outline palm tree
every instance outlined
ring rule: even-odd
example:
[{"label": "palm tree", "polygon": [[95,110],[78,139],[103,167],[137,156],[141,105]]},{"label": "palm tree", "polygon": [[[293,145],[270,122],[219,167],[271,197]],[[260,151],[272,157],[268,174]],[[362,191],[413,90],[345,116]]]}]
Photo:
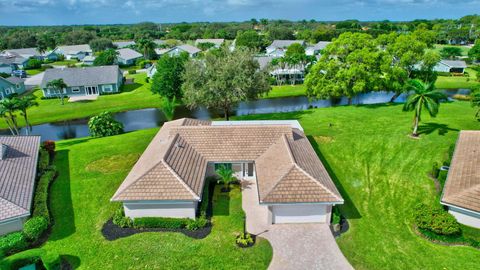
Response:
[{"label": "palm tree", "polygon": [[438,113],[441,100],[446,100],[447,97],[443,93],[436,91],[433,83],[425,83],[417,79],[408,81],[407,90],[414,92],[408,98],[403,108],[404,111],[414,111],[414,123],[412,136],[418,137],[418,126],[421,119],[421,113],[424,107],[427,110],[431,117],[435,117]]},{"label": "palm tree", "polygon": [[162,104],[162,108],[161,109],[165,116],[168,121],[169,121],[173,120],[175,112],[176,107],[177,105],[176,101],[176,97],[175,96],[171,99],[167,98],[168,97],[163,98]]},{"label": "palm tree", "polygon": [[46,88],[51,88],[58,92],[59,95],[61,99],[61,104],[64,105],[64,96],[63,89],[67,87],[67,86],[63,80],[64,79],[54,79],[56,80],[49,81],[46,86],[48,87]]},{"label": "palm tree", "polygon": [[137,42],[139,49],[143,51],[143,54],[145,59],[149,59],[149,52],[150,52],[155,49],[156,45],[151,39],[148,39],[144,38],[137,41]]},{"label": "palm tree", "polygon": [[480,89],[476,90],[478,91],[472,93],[471,96],[471,102],[473,107],[477,107],[478,108],[476,113],[475,116],[477,119],[478,120],[480,121]]},{"label": "palm tree", "polygon": [[224,184],[224,188],[223,186],[222,191],[228,192],[229,191],[229,187],[232,182],[236,180],[236,179],[233,174],[234,174],[234,172],[231,168],[226,166],[227,165],[220,165],[216,172],[220,177],[219,183],[223,183]]},{"label": "palm tree", "polygon": [[27,135],[32,129],[32,127],[29,122],[27,113],[27,109],[28,109],[34,106],[38,106],[39,105],[34,96],[30,95],[29,96],[25,96],[20,98],[17,98],[17,105],[18,109],[20,112],[21,116],[23,116],[26,124],[27,129]]},{"label": "palm tree", "polygon": [[0,115],[4,118],[8,125],[13,136],[14,135],[18,135],[20,134],[16,118],[17,117],[15,114],[18,109],[18,104],[16,100],[17,99],[11,99],[7,98],[0,101]]}]

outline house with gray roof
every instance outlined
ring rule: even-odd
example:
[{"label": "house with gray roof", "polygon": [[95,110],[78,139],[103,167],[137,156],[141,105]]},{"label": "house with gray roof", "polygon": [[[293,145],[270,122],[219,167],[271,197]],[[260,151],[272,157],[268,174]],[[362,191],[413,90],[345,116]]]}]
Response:
[{"label": "house with gray roof", "polygon": [[311,56],[320,54],[320,53],[327,45],[331,43],[332,42],[326,41],[319,41],[319,42],[315,44],[312,46],[307,46],[305,50],[305,54]]},{"label": "house with gray roof", "polygon": [[153,42],[158,46],[166,45],[166,41],[165,40],[155,39]]},{"label": "house with gray roof", "polygon": [[3,73],[10,74],[15,70],[19,69],[23,69],[26,65],[28,61],[28,58],[20,57],[22,56],[10,55],[0,55],[0,73]]},{"label": "house with gray roof", "polygon": [[125,48],[136,44],[135,41],[131,40],[129,41],[116,41],[112,43],[118,48],[121,49],[121,48]]},{"label": "house with gray roof", "polygon": [[79,45],[58,46],[53,52],[57,54],[64,55],[67,60],[75,59],[82,60],[85,56],[92,55],[92,50],[88,44],[83,44]]},{"label": "house with gray roof", "polygon": [[187,53],[191,57],[196,57],[201,51],[200,49],[194,46],[186,44],[176,46],[172,48],[166,49],[157,49],[155,50],[157,54],[157,55],[161,56],[165,54],[167,54],[171,56],[178,56],[182,53]]},{"label": "house with gray roof", "polygon": [[25,86],[24,81],[23,79],[17,77],[13,77],[5,78],[0,77],[0,100],[7,98],[15,94],[19,95],[25,92],[26,90]]},{"label": "house with gray roof", "polygon": [[289,223],[329,223],[332,207],[345,202],[303,131],[299,122],[295,120],[263,121],[208,121],[185,118],[165,123],[112,197],[111,201],[123,203],[125,215],[131,218],[152,217],[195,218],[199,201],[204,199],[202,193],[207,177],[216,175],[216,168],[223,166],[230,167],[238,180],[252,183],[258,191],[255,204],[268,209],[268,215],[260,217],[270,224]]},{"label": "house with gray roof", "polygon": [[27,59],[31,58],[35,58],[39,60],[44,60],[46,59],[54,61],[58,58],[56,54],[52,51],[48,51],[44,52],[43,53],[39,52],[37,48],[22,48],[18,49],[7,49],[1,52],[2,55],[11,56],[19,56]]},{"label": "house with gray roof", "polygon": [[117,63],[121,65],[134,65],[138,59],[142,58],[143,56],[142,54],[132,49],[128,48],[117,49],[118,54],[117,57]]},{"label": "house with gray roof", "polygon": [[40,136],[0,136],[0,235],[22,230],[24,223],[31,214],[35,183],[37,171],[37,165],[40,143]]},{"label": "house with gray roof", "polygon": [[290,45],[295,44],[299,44],[303,46],[306,44],[304,40],[274,40],[266,49],[266,55],[274,57],[283,57],[285,54],[286,50]]},{"label": "house with gray roof", "polygon": [[216,48],[220,48],[222,44],[223,44],[225,40],[223,39],[196,39],[195,44],[195,46],[199,46],[199,44],[204,43],[210,43],[214,44],[215,49]]},{"label": "house with gray roof", "polygon": [[63,79],[67,87],[62,90],[64,95],[71,97],[72,96],[86,96],[108,94],[119,92],[120,88],[123,83],[123,77],[121,71],[117,65],[113,65],[111,66],[83,67],[84,68],[69,68],[47,69],[44,74],[40,87],[42,89],[44,97],[58,97],[59,95],[58,90],[47,87],[48,82],[58,79]]},{"label": "house with gray roof", "polygon": [[461,60],[442,60],[434,67],[434,71],[439,72],[458,73],[464,73],[467,66],[466,62]]}]

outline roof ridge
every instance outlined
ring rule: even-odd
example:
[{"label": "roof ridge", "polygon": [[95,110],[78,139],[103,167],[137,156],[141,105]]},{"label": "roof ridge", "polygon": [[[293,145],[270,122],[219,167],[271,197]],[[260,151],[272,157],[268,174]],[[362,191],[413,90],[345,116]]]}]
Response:
[{"label": "roof ridge", "polygon": [[175,177],[193,196],[195,198],[198,200],[200,200],[200,197],[193,191],[173,169],[165,160],[166,159],[162,159],[161,162]]},{"label": "roof ridge", "polygon": [[300,166],[296,163],[295,162],[294,167],[295,167],[299,169],[300,171],[313,180],[321,187],[326,190],[326,191],[330,193],[336,198],[340,200],[342,200],[342,198],[339,198],[339,196],[333,192],[310,174],[306,171]]},{"label": "roof ridge", "polygon": [[8,199],[3,197],[0,197],[0,199],[5,201],[19,208],[21,208],[21,209],[26,211],[29,212],[29,209],[27,209],[21,206],[16,203],[15,203]]},{"label": "roof ridge", "polygon": [[[295,165],[293,162],[292,165],[290,168],[291,169],[286,170],[286,171],[272,187],[269,191],[265,193],[265,196],[262,196],[265,198],[269,196],[267,195],[271,195],[270,194],[278,185],[285,177],[287,175],[291,172],[294,167],[295,169]],[[260,197],[259,199],[261,199]],[[261,201],[262,203],[262,200]]]},{"label": "roof ridge", "polygon": [[291,158],[292,164],[296,164],[296,160],[294,156],[289,142],[287,138],[287,135],[285,134],[283,134],[283,140],[286,145],[287,151],[290,158]]}]

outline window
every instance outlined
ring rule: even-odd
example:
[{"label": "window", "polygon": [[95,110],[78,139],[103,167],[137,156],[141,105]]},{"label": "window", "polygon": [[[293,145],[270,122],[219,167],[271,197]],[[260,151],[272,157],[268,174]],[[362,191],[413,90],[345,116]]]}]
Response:
[{"label": "window", "polygon": [[103,87],[103,91],[106,92],[112,92],[112,85],[104,85]]},{"label": "window", "polygon": [[16,84],[16,88],[19,89],[20,89],[20,84]]},{"label": "window", "polygon": [[5,91],[6,95],[12,94],[11,93],[11,92],[10,88],[6,88]]},{"label": "window", "polygon": [[72,91],[73,93],[77,93],[80,92],[80,88],[78,87],[72,87]]},{"label": "window", "polygon": [[226,166],[227,169],[232,169],[232,164],[230,163],[215,163],[214,166],[215,167],[215,171],[219,169],[220,167],[225,166]]}]

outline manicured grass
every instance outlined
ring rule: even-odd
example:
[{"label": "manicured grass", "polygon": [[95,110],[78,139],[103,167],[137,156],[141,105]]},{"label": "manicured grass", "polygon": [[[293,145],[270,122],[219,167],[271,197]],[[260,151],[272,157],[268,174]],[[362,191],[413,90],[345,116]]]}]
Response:
[{"label": "manicured grass", "polygon": [[460,48],[462,52],[462,56],[467,56],[470,49],[469,47],[464,46],[452,45],[436,44],[433,49],[439,53],[440,53],[441,49],[445,47],[456,47]]},{"label": "manicured grass", "polygon": [[[48,251],[66,255],[68,260],[80,269],[266,269],[272,257],[271,245],[265,240],[261,240],[254,248],[244,249],[236,247],[235,236],[243,230],[243,216],[241,206],[241,193],[239,187],[235,187],[229,194],[215,192],[213,202],[212,233],[204,239],[198,240],[187,237],[180,233],[143,233],[112,241],[105,240],[101,234],[102,225],[111,217],[118,204],[109,201],[112,196],[135,162],[158,130],[154,128],[101,139],[78,139],[58,142],[55,165],[59,171],[59,176],[52,186],[50,204],[55,223],[49,240],[42,248]],[[127,161],[122,159],[128,157]]]},{"label": "manicured grass", "polygon": [[[449,147],[455,143],[460,129],[480,129],[480,123],[474,119],[474,110],[468,102],[453,102],[446,104],[442,104],[437,118],[430,118],[425,112],[420,126],[422,133],[420,139],[411,139],[410,136],[413,113],[401,111],[402,105],[347,106],[318,109],[292,113],[236,117],[240,119],[295,119],[299,120],[337,185],[345,200],[345,204],[340,209],[347,218],[350,225],[349,231],[337,240],[342,251],[355,269],[477,269],[480,251],[471,247],[452,247],[438,245],[416,235],[412,230],[412,207],[418,203],[439,204],[439,198],[432,181],[427,175],[434,162],[441,163]],[[468,235],[478,235],[478,229]]]},{"label": "manicured grass", "polygon": [[[150,89],[150,84],[145,82],[146,74],[142,73],[128,76],[134,78],[135,83],[130,85],[125,85],[122,93],[110,95],[99,96],[97,100],[93,101],[78,102],[70,103],[65,100],[65,105],[61,105],[60,99],[54,99],[42,100],[43,93],[39,90],[34,92],[39,106],[28,110],[29,119],[32,124],[36,124],[89,117],[107,110],[113,112],[132,110],[138,109],[159,107],[161,102],[158,95],[153,95]],[[8,128],[2,119],[0,122],[0,128]],[[25,125],[21,116],[18,119],[20,125]]]},{"label": "manicured grass", "polygon": [[265,98],[275,98],[284,97],[301,96],[305,96],[306,94],[306,90],[304,84],[299,84],[301,85],[290,85],[272,86],[272,89]]},{"label": "manicured grass", "polygon": [[64,60],[62,61],[57,61],[50,63],[46,63],[49,65],[62,66],[66,66],[70,64],[79,64],[80,62],[76,60]]},{"label": "manicured grass", "polygon": [[469,75],[469,77],[449,76],[451,77],[442,76],[438,76],[435,86],[440,89],[452,89],[465,88],[469,89],[474,88],[480,86],[480,82],[477,81],[477,72],[471,68],[467,68],[466,71]]},{"label": "manicured grass", "polygon": [[28,69],[30,70],[26,70],[27,75],[31,76],[36,75],[44,71],[45,70],[37,69]]}]

